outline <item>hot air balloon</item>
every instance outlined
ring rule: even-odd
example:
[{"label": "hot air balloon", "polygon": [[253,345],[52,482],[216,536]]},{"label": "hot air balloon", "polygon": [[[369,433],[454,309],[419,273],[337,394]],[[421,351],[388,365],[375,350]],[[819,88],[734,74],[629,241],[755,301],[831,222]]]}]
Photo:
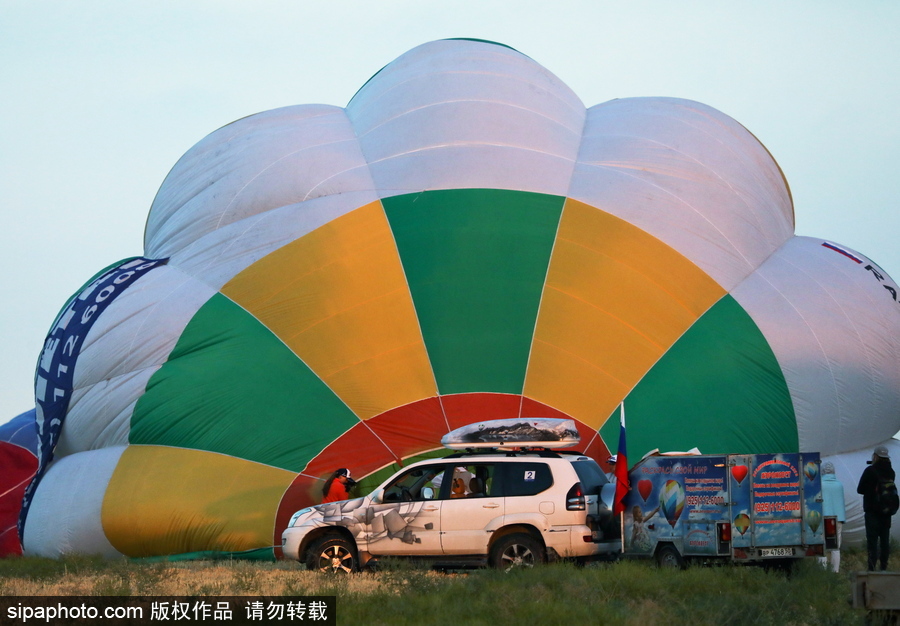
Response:
[{"label": "hot air balloon", "polygon": [[806,515],[806,521],[808,525],[813,532],[815,534],[819,527],[822,519],[822,515],[819,511],[813,510],[809,510]]},{"label": "hot air balloon", "polygon": [[749,528],[750,524],[750,520],[749,516],[745,513],[740,513],[734,518],[733,523],[735,528],[737,529],[742,537]]},{"label": "hot air balloon", "polygon": [[638,492],[645,503],[649,497],[652,493],[653,485],[652,481],[646,479],[642,479],[637,482]]},{"label": "hot air balloon", "polygon": [[807,462],[804,466],[803,471],[806,478],[810,481],[814,481],[818,475],[818,471],[819,469],[817,464],[812,462]]},{"label": "hot air balloon", "polygon": [[364,84],[347,106],[298,105],[252,115],[216,130],[188,151],[167,175],[149,211],[142,255],[113,264],[88,281],[63,308],[48,335],[35,376],[40,465],[19,517],[26,552],[53,556],[72,551],[134,556],[223,553],[277,557],[280,534],[293,511],[319,501],[322,477],[343,466],[370,486],[399,465],[439,450],[441,436],[456,428],[488,419],[543,417],[575,420],[585,452],[604,463],[618,435],[618,419],[609,419],[621,402],[628,404],[630,450],[701,448],[706,453],[818,451],[834,454],[883,442],[900,428],[900,325],[896,284],[868,258],[834,242],[793,235],[793,204],[785,178],[766,148],[738,122],[704,104],[673,98],[622,98],[587,108],[565,84],[535,61],[508,47],[483,41],[447,40],[423,44],[390,63]]},{"label": "hot air balloon", "polygon": [[684,504],[685,492],[681,483],[676,480],[667,480],[660,492],[660,506],[669,524],[674,528],[684,509]]}]

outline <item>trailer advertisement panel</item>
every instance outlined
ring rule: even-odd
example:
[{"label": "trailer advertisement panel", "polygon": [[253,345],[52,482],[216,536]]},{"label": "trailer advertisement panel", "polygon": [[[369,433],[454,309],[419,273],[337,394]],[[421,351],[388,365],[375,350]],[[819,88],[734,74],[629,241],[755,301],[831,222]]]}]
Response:
[{"label": "trailer advertisement panel", "polygon": [[728,513],[726,456],[653,456],[642,461],[631,471],[630,478],[632,488],[625,500],[625,539],[626,551],[635,554],[652,554],[658,542],[672,542],[684,555],[715,555],[717,550],[716,522],[727,518]]},{"label": "trailer advertisement panel", "polygon": [[[733,456],[729,459],[729,475],[732,505],[731,516],[733,528],[737,531],[733,537],[733,547],[738,548],[759,548],[812,545],[824,542],[824,531],[822,521],[821,486],[819,472],[819,455],[815,453],[790,453],[784,454]],[[764,556],[788,556],[793,555],[772,553]]]}]

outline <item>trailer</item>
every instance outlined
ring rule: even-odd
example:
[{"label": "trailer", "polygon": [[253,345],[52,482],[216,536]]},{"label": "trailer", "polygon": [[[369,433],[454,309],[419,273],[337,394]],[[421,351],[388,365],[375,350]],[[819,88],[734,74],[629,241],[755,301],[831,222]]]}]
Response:
[{"label": "trailer", "polygon": [[[623,557],[654,558],[662,565],[682,567],[686,560],[748,562],[785,562],[810,556],[822,556],[826,547],[836,546],[836,519],[823,517],[819,453],[786,453],[781,454],[719,455],[652,455],[644,458],[629,471],[630,489],[624,499],[625,512],[619,519],[619,542],[611,541],[616,519],[601,511],[607,522],[598,525],[598,539],[612,548],[617,544]],[[611,507],[610,494],[614,489],[607,488],[602,495],[601,510]]]}]

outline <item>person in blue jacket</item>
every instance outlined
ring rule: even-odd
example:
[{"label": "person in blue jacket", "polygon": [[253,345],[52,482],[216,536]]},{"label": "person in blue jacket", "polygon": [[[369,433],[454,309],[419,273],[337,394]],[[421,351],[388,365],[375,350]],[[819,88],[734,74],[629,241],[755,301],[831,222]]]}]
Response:
[{"label": "person in blue jacket", "polygon": [[839,572],[840,564],[840,549],[842,541],[842,528],[846,518],[844,494],[844,488],[841,482],[836,478],[834,464],[826,461],[822,466],[822,481],[823,517],[833,516],[837,519],[836,529],[837,549],[827,550],[826,557],[819,557],[819,562],[825,567],[829,566],[833,572]]}]

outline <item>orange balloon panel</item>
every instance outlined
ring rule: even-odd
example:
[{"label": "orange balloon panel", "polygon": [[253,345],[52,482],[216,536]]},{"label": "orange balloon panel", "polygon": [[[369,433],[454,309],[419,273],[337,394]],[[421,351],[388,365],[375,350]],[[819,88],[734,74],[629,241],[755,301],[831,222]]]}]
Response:
[{"label": "orange balloon panel", "polygon": [[380,202],[375,202],[343,216],[271,254],[239,274],[222,288],[222,292],[252,314],[274,333],[315,372],[360,418],[365,419],[409,402],[436,395],[436,386],[403,270],[386,216]]},{"label": "orange balloon panel", "polygon": [[526,395],[558,409],[594,428],[601,427],[618,403],[664,353],[725,291],[699,268],[669,246],[619,218],[578,201],[567,198],[550,266],[540,310],[525,387]]}]

